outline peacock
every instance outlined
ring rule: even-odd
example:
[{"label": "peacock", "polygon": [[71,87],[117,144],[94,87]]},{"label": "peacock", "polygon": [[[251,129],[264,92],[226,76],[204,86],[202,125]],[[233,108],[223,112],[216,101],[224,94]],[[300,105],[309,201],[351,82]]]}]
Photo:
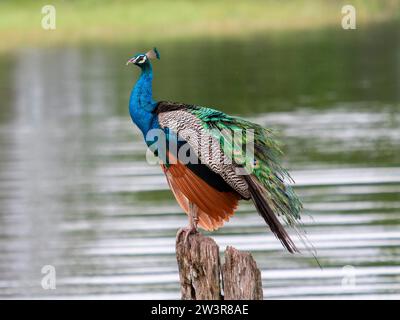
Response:
[{"label": "peacock", "polygon": [[147,145],[154,155],[160,159],[160,164],[172,192],[183,211],[188,215],[189,225],[178,233],[186,232],[186,237],[198,231],[198,226],[208,231],[212,231],[219,228],[232,217],[237,208],[240,200],[251,200],[259,214],[282,244],[291,253],[300,252],[278,218],[281,217],[286,224],[295,228],[300,221],[300,214],[302,210],[302,203],[289,184],[292,180],[289,173],[280,163],[282,152],[271,130],[246,120],[211,108],[188,104],[165,101],[154,101],[152,95],[152,86],[153,72],[151,60],[160,58],[159,51],[155,48],[145,53],[136,54],[126,62],[138,66],[141,70],[141,74],[131,92],[129,103],[129,112],[133,121],[142,132]]}]

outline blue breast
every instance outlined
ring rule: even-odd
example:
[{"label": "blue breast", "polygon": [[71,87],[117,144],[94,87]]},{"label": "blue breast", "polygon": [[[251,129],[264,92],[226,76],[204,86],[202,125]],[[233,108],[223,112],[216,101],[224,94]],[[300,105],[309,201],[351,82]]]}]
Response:
[{"label": "blue breast", "polygon": [[152,95],[152,74],[151,70],[144,70],[142,74],[133,89],[131,93],[129,105],[129,109],[130,115],[133,121],[139,128],[142,132],[145,138],[149,130],[161,128],[158,121],[157,115],[152,113],[157,106],[157,102],[153,100]]}]

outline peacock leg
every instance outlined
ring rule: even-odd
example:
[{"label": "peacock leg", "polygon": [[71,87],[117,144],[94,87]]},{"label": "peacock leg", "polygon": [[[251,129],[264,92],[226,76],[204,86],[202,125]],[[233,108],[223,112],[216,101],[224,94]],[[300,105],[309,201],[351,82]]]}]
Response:
[{"label": "peacock leg", "polygon": [[190,202],[189,205],[189,226],[185,236],[185,242],[187,242],[188,236],[193,233],[197,233],[198,215],[198,209],[196,205],[192,202]]},{"label": "peacock leg", "polygon": [[187,227],[183,228],[180,229],[177,234],[177,240],[178,242],[180,235],[183,233],[187,233],[185,234],[184,243],[186,244],[188,240],[189,234],[193,234],[198,232],[197,228],[198,220],[198,209],[196,205],[190,201],[189,206],[189,215],[188,213],[189,224]]}]

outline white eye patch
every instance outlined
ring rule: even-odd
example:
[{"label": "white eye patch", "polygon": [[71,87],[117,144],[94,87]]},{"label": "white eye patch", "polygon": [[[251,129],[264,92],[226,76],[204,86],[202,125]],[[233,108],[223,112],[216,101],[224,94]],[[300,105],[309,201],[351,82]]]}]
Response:
[{"label": "white eye patch", "polygon": [[143,64],[147,59],[148,58],[144,55],[142,56],[140,56],[138,57],[136,62],[140,64]]}]

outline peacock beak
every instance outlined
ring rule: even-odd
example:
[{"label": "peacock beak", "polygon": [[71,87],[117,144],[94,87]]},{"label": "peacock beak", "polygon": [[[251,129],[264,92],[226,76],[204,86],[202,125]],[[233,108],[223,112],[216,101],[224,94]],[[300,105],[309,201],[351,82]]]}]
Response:
[{"label": "peacock beak", "polygon": [[137,58],[132,58],[128,60],[126,64],[126,65],[133,64],[135,63],[136,59]]}]

